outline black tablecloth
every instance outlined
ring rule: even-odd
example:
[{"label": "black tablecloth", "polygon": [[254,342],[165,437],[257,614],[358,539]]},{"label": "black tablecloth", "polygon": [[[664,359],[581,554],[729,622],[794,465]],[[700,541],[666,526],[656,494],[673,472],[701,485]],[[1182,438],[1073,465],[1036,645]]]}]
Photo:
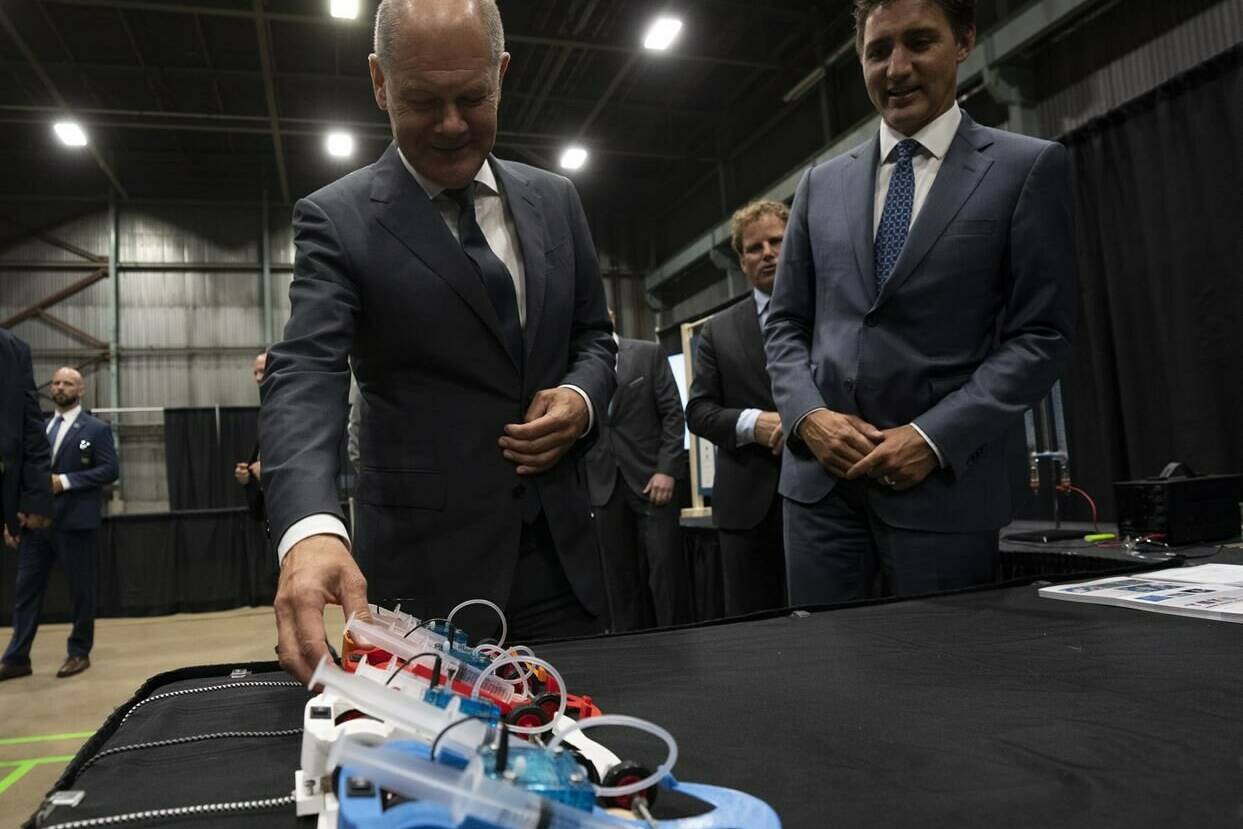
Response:
[{"label": "black tablecloth", "polygon": [[[679,739],[681,757],[675,772],[682,779],[742,788],[769,801],[788,827],[1126,827],[1238,827],[1243,817],[1243,713],[1238,701],[1243,675],[1243,626],[1043,599],[1027,585],[856,606],[735,623],[545,644],[535,650],[558,665],[573,693],[590,693],[607,712],[632,714],[665,724]],[[152,702],[114,733],[123,708],[71,767],[61,784],[90,791],[104,781],[114,791],[128,773],[117,755],[76,775],[82,760],[105,747],[134,741],[125,729],[139,722],[149,735],[182,736],[202,708],[190,694]],[[287,792],[298,757],[297,740],[271,745],[285,766],[248,767],[245,754],[218,750],[194,766],[195,779],[247,779],[246,797],[265,796],[252,781],[263,776],[275,795]],[[193,784],[159,786],[160,776],[178,774],[175,763],[161,765],[152,753],[138,770],[158,800],[135,808],[194,802]],[[299,688],[276,688],[263,704],[272,721],[290,722],[307,697]],[[621,731],[604,736],[622,754],[645,759],[643,742]],[[245,825],[295,825],[290,809]],[[1243,555],[1233,552],[1215,560],[1243,564]]]}]

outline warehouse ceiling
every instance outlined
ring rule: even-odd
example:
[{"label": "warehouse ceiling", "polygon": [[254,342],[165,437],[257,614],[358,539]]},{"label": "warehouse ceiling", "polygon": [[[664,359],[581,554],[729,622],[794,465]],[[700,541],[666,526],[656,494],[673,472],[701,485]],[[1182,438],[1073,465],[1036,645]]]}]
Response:
[{"label": "warehouse ceiling", "polygon": [[[365,1],[356,21],[330,18],[328,0],[7,0],[0,9],[0,97],[2,194],[104,195],[112,188],[129,199],[259,199],[266,188],[273,203],[287,203],[378,157],[389,139],[387,119],[374,107],[366,65],[375,0]],[[647,0],[500,0],[513,60],[504,87],[497,154],[554,169],[563,147],[575,140],[592,153],[586,168],[575,175],[588,197],[616,209],[636,209],[677,199],[783,105],[781,96],[817,65],[817,58],[849,37],[848,0],[686,0],[676,7]],[[640,42],[649,20],[663,11],[676,12],[685,22],[682,36],[668,53],[646,52]],[[51,123],[70,112],[84,125],[92,143],[84,149],[68,149],[53,139]],[[357,150],[347,162],[328,157],[324,149],[325,134],[335,128],[353,132]]]}]

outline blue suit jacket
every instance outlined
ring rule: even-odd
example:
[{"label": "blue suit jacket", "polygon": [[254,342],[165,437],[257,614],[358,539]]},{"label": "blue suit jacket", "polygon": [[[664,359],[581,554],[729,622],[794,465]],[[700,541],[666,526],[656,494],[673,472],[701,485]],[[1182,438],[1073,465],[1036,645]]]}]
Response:
[{"label": "blue suit jacket", "polygon": [[[890,279],[878,294],[873,269],[874,188],[879,155],[879,137],[808,171],[797,189],[785,238],[768,323],[767,351],[775,398],[784,422],[792,424],[819,406],[860,416],[881,429],[916,423],[942,451],[946,466],[904,494],[877,487],[872,503],[878,515],[894,527],[963,533],[1001,527],[1011,518],[1003,442],[1006,428],[1049,390],[1056,378],[1059,358],[1067,353],[1077,311],[1069,164],[1064,146],[979,126],[965,115]],[[836,480],[797,438],[787,444],[781,480],[781,494],[803,503],[816,503],[832,490]]]},{"label": "blue suit jacket", "polygon": [[42,429],[42,420],[33,373],[29,346],[5,330],[0,328],[0,520],[15,538],[21,531],[17,517],[18,512],[49,516],[53,515],[53,504],[50,486],[49,463],[50,450]]},{"label": "blue suit jacket", "polygon": [[580,457],[572,453],[538,476],[520,478],[496,444],[506,424],[521,422],[535,391],[569,383],[587,391],[599,423],[615,387],[613,342],[596,256],[578,196],[569,180],[525,165],[491,159],[496,178],[514,221],[524,263],[527,303],[523,371],[505,348],[499,320],[476,270],[392,145],[380,159],[297,202],[293,219],[297,252],[290,294],[292,311],[282,342],[272,348],[262,389],[260,436],[265,498],[273,540],[307,514],[340,513],[335,481],[341,438],[345,432],[351,362],[361,394],[360,461],[354,551],[375,599],[401,597],[416,616],[443,615],[461,600],[480,596],[505,604],[516,571],[522,519],[533,498],[542,509],[571,585],[586,608],[602,612],[606,601]]},{"label": "blue suit jacket", "polygon": [[105,423],[82,410],[69,427],[51,464],[51,473],[68,475],[71,487],[55,497],[54,527],[58,530],[81,530],[96,529],[101,525],[102,502],[102,487],[118,478],[119,470],[111,428]]}]

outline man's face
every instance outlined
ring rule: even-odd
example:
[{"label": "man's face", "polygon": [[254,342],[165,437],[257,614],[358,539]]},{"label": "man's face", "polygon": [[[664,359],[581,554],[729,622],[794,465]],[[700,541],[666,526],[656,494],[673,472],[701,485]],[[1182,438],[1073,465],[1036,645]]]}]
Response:
[{"label": "man's face", "polygon": [[861,59],[868,94],[876,109],[888,124],[903,135],[911,136],[951,107],[957,91],[957,66],[965,60],[974,44],[974,30],[970,31],[964,42],[958,42],[942,9],[933,0],[895,0],[878,8],[866,19]]},{"label": "man's face", "polygon": [[252,375],[256,384],[261,384],[264,378],[266,363],[266,353],[257,356],[254,361],[252,367]]},{"label": "man's face", "polygon": [[73,369],[63,368],[55,372],[51,385],[51,392],[52,398],[57,407],[64,409],[72,408],[80,399],[84,389],[84,385],[81,375]]},{"label": "man's face", "polygon": [[377,106],[388,113],[394,136],[408,162],[422,175],[445,188],[459,188],[471,182],[495,144],[501,83],[509,62],[509,53],[502,54],[499,65],[493,62],[483,25],[474,15],[454,21],[407,13],[402,19],[388,67],[381,67],[376,54],[368,57]]},{"label": "man's face", "polygon": [[741,241],[740,266],[752,285],[764,293],[771,294],[776,273],[778,259],[785,229],[785,222],[775,214],[762,214],[743,229]]}]

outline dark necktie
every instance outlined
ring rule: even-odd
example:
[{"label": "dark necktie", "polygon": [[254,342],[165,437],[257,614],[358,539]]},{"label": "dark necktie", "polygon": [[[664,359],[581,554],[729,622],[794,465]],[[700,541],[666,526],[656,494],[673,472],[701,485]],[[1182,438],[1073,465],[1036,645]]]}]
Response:
[{"label": "dark necktie", "polygon": [[912,158],[922,145],[912,139],[905,139],[896,145],[897,162],[890,181],[874,246],[875,276],[878,292],[892,274],[908,236],[913,209],[915,185]]},{"label": "dark necktie", "polygon": [[507,268],[491,249],[477,220],[475,209],[475,181],[463,188],[444,190],[445,194],[457,204],[460,210],[458,222],[459,240],[465,253],[476,269],[499,320],[505,346],[521,370],[523,362],[523,335],[518,309],[514,281]]},{"label": "dark necktie", "polygon": [[54,450],[56,445],[56,441],[63,423],[63,417],[58,413],[52,420],[49,429],[47,433],[49,444]]}]

